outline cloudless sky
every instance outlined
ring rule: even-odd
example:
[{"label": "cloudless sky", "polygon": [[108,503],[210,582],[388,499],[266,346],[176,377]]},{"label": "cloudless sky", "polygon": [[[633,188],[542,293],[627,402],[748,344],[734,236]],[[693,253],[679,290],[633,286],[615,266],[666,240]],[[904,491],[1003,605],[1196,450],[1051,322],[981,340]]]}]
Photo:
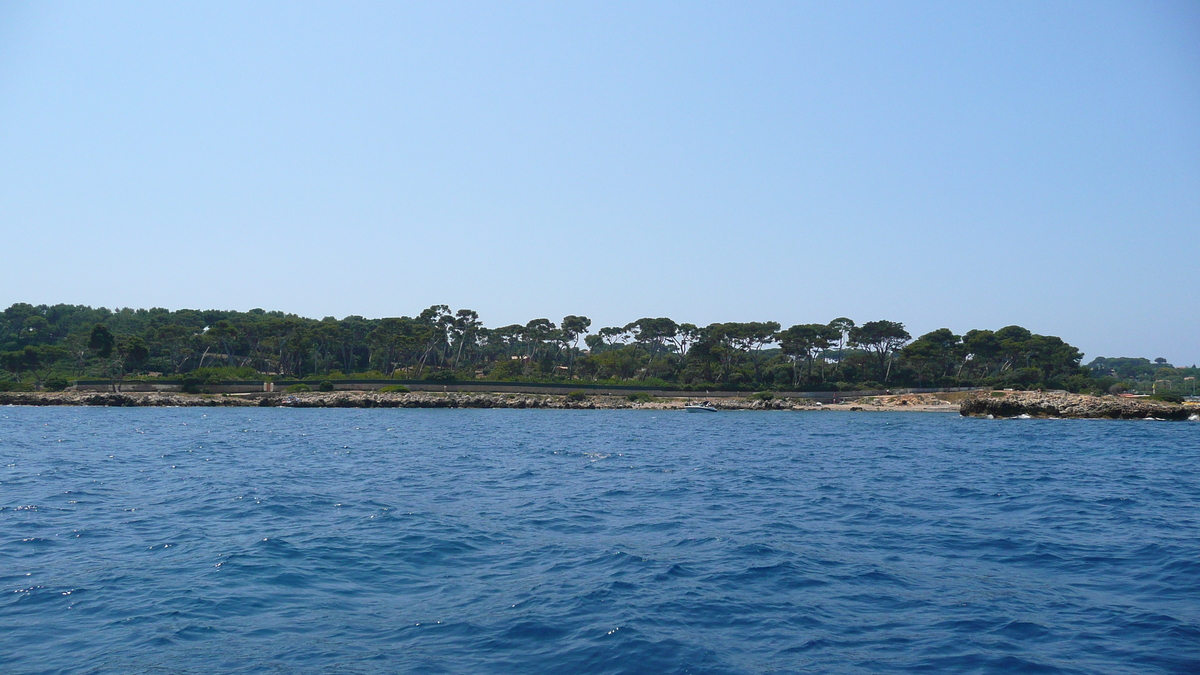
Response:
[{"label": "cloudless sky", "polygon": [[331,3],[0,3],[0,307],[19,302],[167,308],[276,309],[313,317],[414,315],[433,303],[475,309],[489,326],[584,313],[596,328],[656,315],[703,325],[715,321],[826,322],[838,316],[903,321],[914,335],[944,326],[959,332],[1014,324],[1061,337],[1092,356],[1163,356],[1180,366],[1200,361],[1200,2],[1130,2]]}]

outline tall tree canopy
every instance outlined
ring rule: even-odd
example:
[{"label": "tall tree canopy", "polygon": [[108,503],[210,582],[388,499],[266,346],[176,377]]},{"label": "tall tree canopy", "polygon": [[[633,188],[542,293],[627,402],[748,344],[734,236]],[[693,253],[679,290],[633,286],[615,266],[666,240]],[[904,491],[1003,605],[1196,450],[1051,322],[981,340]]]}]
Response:
[{"label": "tall tree canopy", "polygon": [[624,325],[595,327],[586,315],[566,315],[558,324],[546,317],[490,329],[476,311],[434,304],[413,316],[324,318],[317,320],[278,311],[116,309],[18,303],[0,313],[0,378],[39,382],[54,374],[70,378],[176,377],[201,373],[207,378],[238,377],[324,378],[356,375],[360,377],[585,381],[627,381],[673,386],[765,389],[800,388],[852,388],[877,381],[892,386],[1036,386],[1085,388],[1104,378],[1153,376],[1181,379],[1185,370],[1145,360],[1096,360],[1090,369],[1080,368],[1080,351],[1056,337],[1040,335],[1020,326],[970,330],[960,336],[945,327],[912,339],[902,323],[880,319],[861,323],[843,316],[826,323],[802,323],[783,329],[774,321],[712,323],[703,327],[665,317],[644,317]]}]

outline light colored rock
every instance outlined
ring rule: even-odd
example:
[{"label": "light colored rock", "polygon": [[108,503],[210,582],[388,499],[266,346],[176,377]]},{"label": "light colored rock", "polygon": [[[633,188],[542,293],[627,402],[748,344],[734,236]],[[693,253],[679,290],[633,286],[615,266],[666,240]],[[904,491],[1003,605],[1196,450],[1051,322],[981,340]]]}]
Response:
[{"label": "light colored rock", "polygon": [[1112,396],[1093,396],[1060,392],[981,392],[965,399],[960,406],[960,413],[964,416],[1007,418],[1023,416],[1046,418],[1085,418],[1186,420],[1197,412],[1197,406],[1173,404],[1145,399],[1135,399]]}]

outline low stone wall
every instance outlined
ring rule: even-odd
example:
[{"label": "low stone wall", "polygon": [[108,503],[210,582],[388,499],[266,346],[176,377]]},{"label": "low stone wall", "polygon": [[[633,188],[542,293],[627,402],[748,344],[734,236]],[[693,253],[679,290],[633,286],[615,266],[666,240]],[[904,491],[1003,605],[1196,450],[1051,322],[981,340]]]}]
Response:
[{"label": "low stone wall", "polygon": [[[754,392],[740,391],[687,391],[618,386],[609,387],[583,383],[544,383],[463,382],[441,383],[429,381],[375,380],[331,380],[335,391],[376,391],[388,385],[403,385],[415,392],[517,393],[522,394],[562,395],[575,391],[582,391],[589,395],[622,396],[638,393],[659,397],[694,398],[734,398],[747,396]],[[772,392],[776,398],[809,399],[824,402],[868,396],[973,391],[977,388],[906,388],[890,390],[837,391],[792,391]],[[221,394],[268,392],[284,392],[289,385],[301,383],[296,381],[263,382],[259,381],[228,381],[218,384],[199,385],[204,393]],[[180,381],[150,381],[128,380],[119,385],[119,392],[148,392],[179,393],[184,390]],[[108,381],[80,381],[73,387],[72,391],[113,392],[113,384]],[[305,381],[302,383],[316,390],[317,382]]]},{"label": "low stone wall", "polygon": [[[179,382],[165,381],[140,381],[135,380],[123,382],[116,386],[115,392],[113,383],[90,381],[81,382],[71,387],[71,391],[84,392],[133,393],[181,393],[183,389],[183,384]],[[270,383],[258,382],[227,382],[222,384],[202,385],[203,390],[207,393],[219,394],[228,393],[251,393],[271,391]]]}]

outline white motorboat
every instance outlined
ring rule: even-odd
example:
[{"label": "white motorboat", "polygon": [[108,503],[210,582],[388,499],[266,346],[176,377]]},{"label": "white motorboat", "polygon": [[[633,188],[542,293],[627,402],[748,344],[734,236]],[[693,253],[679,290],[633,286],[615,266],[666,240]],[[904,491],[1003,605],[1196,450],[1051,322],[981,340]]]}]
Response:
[{"label": "white motorboat", "polygon": [[685,412],[717,412],[718,409],[707,404],[693,404],[685,405],[684,408]]}]

